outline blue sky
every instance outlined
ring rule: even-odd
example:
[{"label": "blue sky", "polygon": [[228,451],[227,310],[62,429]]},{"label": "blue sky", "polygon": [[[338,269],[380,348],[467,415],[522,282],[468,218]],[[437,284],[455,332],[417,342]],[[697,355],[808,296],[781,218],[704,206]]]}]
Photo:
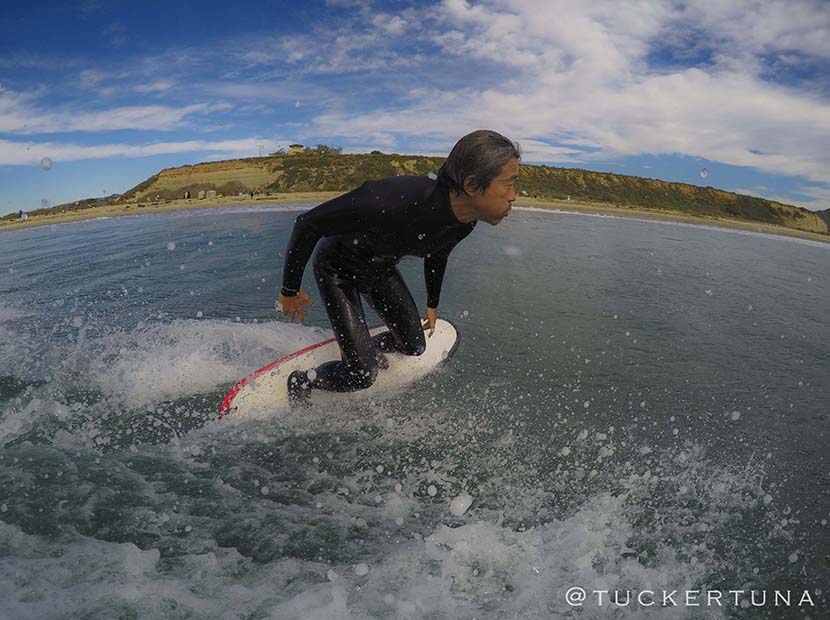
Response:
[{"label": "blue sky", "polygon": [[[445,156],[457,138],[477,128],[492,128],[523,144],[524,162],[584,168],[718,187],[816,209],[830,209],[830,4],[822,0],[757,1],[517,0],[418,2],[327,1],[187,2],[81,0],[77,2],[16,2],[5,2],[0,27],[0,214],[124,191],[165,167],[272,152],[291,143],[339,145],[346,152],[381,151]],[[51,169],[39,164],[49,157]]]}]

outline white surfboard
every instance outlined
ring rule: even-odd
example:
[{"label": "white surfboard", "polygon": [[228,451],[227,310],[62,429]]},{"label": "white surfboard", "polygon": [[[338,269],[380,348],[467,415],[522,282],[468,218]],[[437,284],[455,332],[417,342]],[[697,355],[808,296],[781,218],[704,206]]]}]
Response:
[{"label": "white surfboard", "polygon": [[[333,338],[303,348],[265,366],[237,382],[224,398],[220,407],[219,418],[227,415],[264,417],[278,414],[289,409],[287,386],[288,375],[295,370],[308,370],[328,361],[341,359],[340,349],[335,339]],[[365,389],[347,393],[311,390],[311,406],[391,394],[402,387],[424,377],[453,355],[458,345],[458,333],[454,325],[448,320],[438,318],[434,334],[430,337],[425,333],[427,348],[421,356],[408,356],[396,353],[385,354],[389,364],[388,368],[379,370],[375,384]],[[372,336],[388,330],[384,325],[369,329]]]}]

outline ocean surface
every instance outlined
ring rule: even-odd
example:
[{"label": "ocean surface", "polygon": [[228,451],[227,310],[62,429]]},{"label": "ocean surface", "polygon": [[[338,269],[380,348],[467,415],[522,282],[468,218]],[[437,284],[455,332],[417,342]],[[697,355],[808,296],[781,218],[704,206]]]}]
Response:
[{"label": "ocean surface", "polygon": [[[449,365],[398,395],[259,420],[215,419],[222,397],[237,379],[280,356],[330,335],[327,319],[318,304],[302,326],[281,321],[273,308],[285,244],[300,206],[200,210],[141,215],[0,232],[0,619],[285,619],[830,618],[830,464],[828,436],[830,357],[830,244],[698,226],[520,209],[495,228],[482,223],[452,254],[438,314],[456,322],[462,344]],[[425,300],[421,260],[403,260],[400,267],[421,307]],[[474,500],[464,515],[453,514],[451,501],[463,493]],[[632,592],[629,606],[591,592]],[[572,587],[588,592],[581,607],[565,598]],[[766,606],[752,607],[749,590],[766,592]],[[702,590],[697,607],[685,605],[683,592]],[[643,590],[658,592],[654,606],[636,602]],[[775,591],[792,593],[790,605],[772,605]],[[706,604],[711,591],[724,592],[721,604]],[[306,289],[319,304],[318,290],[306,276]],[[659,592],[681,592],[664,604]]]}]

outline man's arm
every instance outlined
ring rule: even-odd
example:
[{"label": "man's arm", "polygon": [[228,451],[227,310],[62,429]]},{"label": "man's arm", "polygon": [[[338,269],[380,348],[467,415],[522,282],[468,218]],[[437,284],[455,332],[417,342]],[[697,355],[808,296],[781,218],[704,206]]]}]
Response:
[{"label": "man's arm", "polygon": [[384,214],[378,201],[368,200],[367,182],[359,187],[347,193],[330,200],[298,216],[286,249],[281,294],[285,296],[293,296],[299,292],[304,269],[319,239],[328,236],[360,231],[380,222]]},{"label": "man's arm", "polygon": [[456,239],[442,248],[426,257],[424,261],[424,272],[427,295],[427,307],[435,310],[438,306],[443,280],[449,255],[457,244],[472,232],[475,225],[463,228]]}]

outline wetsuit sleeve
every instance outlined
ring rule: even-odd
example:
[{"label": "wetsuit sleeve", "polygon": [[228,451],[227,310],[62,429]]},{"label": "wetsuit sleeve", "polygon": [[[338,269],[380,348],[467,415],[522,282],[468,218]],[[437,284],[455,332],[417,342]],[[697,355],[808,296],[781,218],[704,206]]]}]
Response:
[{"label": "wetsuit sleeve", "polygon": [[465,227],[456,239],[437,251],[426,257],[424,261],[424,272],[427,295],[427,306],[431,308],[437,308],[439,303],[440,293],[448,259],[450,254],[456,245],[473,231],[474,226]]},{"label": "wetsuit sleeve", "polygon": [[286,251],[283,272],[282,295],[294,295],[299,291],[305,267],[318,241],[323,237],[360,231],[381,222],[385,212],[379,208],[380,202],[368,200],[367,182],[355,189],[321,204],[297,217]]}]

